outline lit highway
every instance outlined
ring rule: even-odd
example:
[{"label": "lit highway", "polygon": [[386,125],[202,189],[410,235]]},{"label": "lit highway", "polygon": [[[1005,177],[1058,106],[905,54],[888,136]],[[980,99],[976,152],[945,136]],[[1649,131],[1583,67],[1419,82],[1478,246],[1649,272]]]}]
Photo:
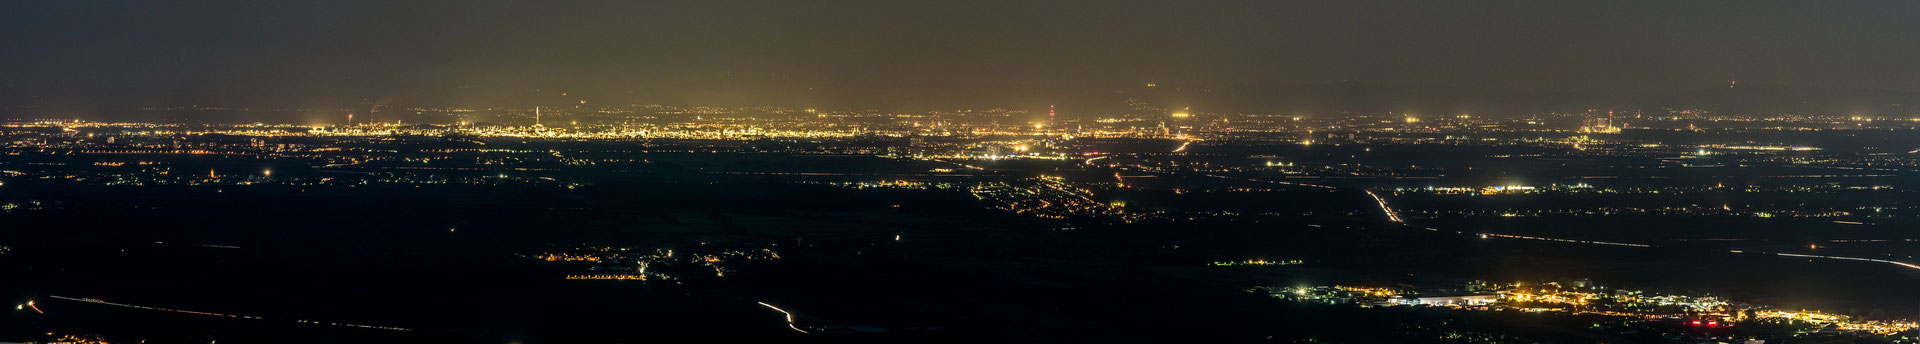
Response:
[{"label": "lit highway", "polygon": [[1382,211],[1386,213],[1390,220],[1397,223],[1405,223],[1388,205],[1386,201],[1372,191],[1369,190],[1365,193],[1374,199]]},{"label": "lit highway", "polygon": [[[136,309],[160,311],[187,314],[241,319],[262,320],[267,320],[266,318],[255,316],[186,310],[128,304],[110,302],[98,299],[68,297],[53,295],[48,296],[55,299]],[[412,329],[395,327],[333,322],[326,322],[301,319],[292,321],[298,323],[359,328],[399,331],[412,331]]]},{"label": "lit highway", "polygon": [[765,307],[781,313],[784,315],[787,325],[794,331],[804,334],[810,334],[806,331],[797,327],[793,314],[773,305],[763,302],[759,302],[757,303]]},{"label": "lit highway", "polygon": [[[1826,259],[1860,261],[1892,264],[1909,269],[1920,270],[1920,265],[1909,263],[1890,260],[1867,258],[1831,256],[1787,253],[1771,253],[1779,256]],[[1743,251],[1733,250],[1732,253],[1744,253]]]}]

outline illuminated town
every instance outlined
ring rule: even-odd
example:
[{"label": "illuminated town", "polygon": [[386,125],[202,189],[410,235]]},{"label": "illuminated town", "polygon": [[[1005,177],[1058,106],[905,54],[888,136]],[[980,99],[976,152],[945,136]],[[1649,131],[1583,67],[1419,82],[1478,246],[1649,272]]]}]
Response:
[{"label": "illuminated town", "polygon": [[752,1],[168,2],[20,0],[0,4],[0,184],[0,306],[0,344],[13,343],[1080,343],[1920,343],[1920,92],[1919,5],[1879,0],[1821,3],[1359,1],[849,2]]},{"label": "illuminated town", "polygon": [[[1512,117],[1357,114],[1262,116],[1202,112],[1114,115],[1080,123],[1009,110],[890,114],[751,108],[641,106],[585,112],[534,110],[450,110],[429,123],[369,122],[320,125],[103,123],[68,118],[7,121],[0,189],[70,189],[93,193],[169,187],[196,194],[395,192],[405,189],[504,188],[534,195],[591,194],[634,189],[620,176],[643,172],[668,189],[691,183],[767,184],[807,191],[940,199],[939,209],[920,201],[856,201],[835,206],[842,215],[807,215],[784,221],[741,210],[646,215],[645,223],[688,228],[643,236],[657,239],[558,239],[510,254],[535,263],[529,277],[584,283],[662,284],[701,289],[757,282],[796,254],[808,261],[843,255],[929,260],[932,266],[991,266],[937,247],[978,244],[963,232],[885,229],[897,220],[856,220],[866,211],[958,211],[996,213],[1009,226],[1125,243],[1113,233],[1221,226],[1297,225],[1307,237],[1343,236],[1352,230],[1469,248],[1495,241],[1547,250],[1604,250],[1594,254],[1698,257],[1731,260],[1777,257],[1772,264],[1826,264],[1896,273],[1914,270],[1913,233],[1890,232],[1920,215],[1911,199],[1920,158],[1904,148],[1811,146],[1746,137],[1788,138],[1787,131],[1897,139],[1920,131],[1920,122],[1904,119],[1794,115],[1763,117],[1717,115],[1691,110],[1647,114],[1548,114]],[[1604,315],[1585,331],[1650,340],[1779,340],[1837,337],[1911,343],[1915,318],[1902,311],[1875,313],[1764,305],[1730,298],[1660,294],[1590,285],[1471,283],[1468,288],[1242,286],[1290,301],[1369,307],[1435,307],[1465,311]],[[1194,258],[1215,269],[1260,269],[1253,276],[1285,276],[1289,270],[1343,269],[1343,254],[1318,250],[1272,251],[1284,259],[1223,256],[1233,245],[1210,248],[1162,245],[1163,256],[1129,264],[1164,265]],[[1598,227],[1645,218],[1692,223],[1754,223],[1761,231],[1682,231],[1661,235],[1532,226],[1540,221],[1584,221]],[[794,319],[787,325],[795,334],[896,332],[888,326],[826,321],[814,315],[813,304],[767,300]],[[0,201],[6,216],[46,216],[108,204],[36,192],[18,192]],[[52,293],[34,299],[42,304],[75,302],[273,322],[286,318],[102,301]],[[1404,327],[1402,335],[1453,340],[1503,342],[1525,337],[1429,327]],[[467,219],[441,223],[447,237],[504,230]],[[547,208],[563,224],[576,212],[594,220],[579,225],[610,227],[600,209]],[[196,250],[250,250],[244,242],[217,240],[181,244]],[[329,321],[319,324],[415,332],[416,326]],[[874,222],[876,232],[842,232],[832,221]],[[1837,230],[1820,236],[1775,228],[1787,223]],[[1275,197],[1318,201],[1296,205],[1250,200]],[[488,111],[502,122],[472,121]],[[988,237],[1032,236],[1016,230]],[[8,240],[0,255],[24,243]],[[156,239],[147,250],[175,245]]]},{"label": "illuminated town", "polygon": [[[1600,316],[1593,327],[1622,334],[1643,333],[1658,337],[1716,340],[1760,340],[1765,337],[1864,336],[1891,342],[1916,342],[1912,331],[1920,326],[1910,320],[1891,320],[1883,316],[1875,321],[1816,311],[1780,309],[1762,305],[1729,301],[1718,297],[1659,294],[1636,290],[1612,289],[1581,280],[1567,283],[1554,282],[1493,284],[1482,281],[1469,282],[1457,287],[1423,292],[1387,288],[1339,286],[1297,287],[1255,287],[1253,291],[1270,294],[1276,298],[1299,302],[1353,305],[1360,307],[1426,307],[1478,312],[1518,312]],[[1732,329],[1741,324],[1754,325],[1758,330]]]}]

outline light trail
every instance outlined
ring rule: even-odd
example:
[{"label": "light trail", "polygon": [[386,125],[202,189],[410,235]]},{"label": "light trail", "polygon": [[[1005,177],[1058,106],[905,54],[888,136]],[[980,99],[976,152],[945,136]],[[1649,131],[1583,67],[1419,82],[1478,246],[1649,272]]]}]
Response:
[{"label": "light trail", "polygon": [[[1584,240],[1540,237],[1489,233],[1481,233],[1482,238],[1491,237],[1559,242],[1598,245],[1604,245],[1643,248],[1650,248],[1654,246],[1646,244]],[[1909,263],[1882,259],[1830,256],[1784,253],[1774,253],[1775,255],[1792,257],[1815,258],[1872,262],[1892,264],[1911,269],[1920,270],[1920,265]],[[1389,206],[1384,199],[1369,189],[1366,193],[1376,201],[1381,209],[1386,213],[1393,222],[1405,224]],[[1436,228],[1427,227],[1423,228],[1432,231],[1440,231]],[[1744,253],[1739,250],[1730,250],[1731,253]],[[1847,223],[1842,221],[1833,221],[1837,223]]]},{"label": "light trail", "polygon": [[1173,152],[1184,152],[1193,141],[1187,141],[1172,151]]},{"label": "light trail", "polygon": [[[183,310],[109,302],[97,299],[68,297],[52,295],[48,297],[64,300],[90,303],[138,309],[161,311],[208,316],[258,320],[268,320],[262,317]],[[412,329],[395,327],[353,324],[349,323],[339,323],[321,322],[301,319],[294,322],[335,326],[400,331],[412,331]]]},{"label": "light trail", "polygon": [[[1297,186],[1302,186],[1320,188],[1332,190],[1339,189],[1336,187],[1324,185],[1301,183],[1290,182],[1252,178],[1243,178],[1247,181]],[[1208,177],[1231,180],[1236,178],[1202,173],[1200,175]]]},{"label": "light trail", "polygon": [[1364,191],[1377,202],[1379,206],[1389,217],[1391,221],[1398,223],[1405,223],[1388,205],[1384,199],[1378,196],[1371,190]]},{"label": "light trail", "polygon": [[[1598,245],[1604,245],[1643,248],[1650,248],[1654,246],[1646,244],[1584,240],[1540,237],[1489,233],[1481,233],[1482,238],[1491,237],[1559,242]],[[1920,265],[1910,263],[1880,259],[1799,254],[1787,253],[1774,253],[1775,255],[1792,257],[1815,258],[1872,262],[1892,264],[1911,269],[1920,270]],[[1404,223],[1392,210],[1381,197],[1370,190],[1366,193],[1379,203],[1380,208],[1388,214],[1390,219],[1398,223]],[[1731,253],[1744,253],[1740,250],[1730,250]],[[1438,231],[1438,229],[1428,227],[1424,228],[1431,231]],[[1846,223],[1842,221],[1833,221],[1839,223]]]},{"label": "light trail", "polygon": [[953,165],[973,170],[985,170],[985,168],[977,166],[960,163],[953,162],[941,159],[927,159],[929,160]]},{"label": "light trail", "polygon": [[42,314],[46,313],[40,309],[36,306],[34,301],[30,300],[26,303],[26,305],[34,310],[38,313]]},{"label": "light trail", "polygon": [[[1487,233],[1481,233],[1480,236],[1484,238],[1491,237],[1548,241],[1571,243],[1599,245],[1605,245],[1629,247],[1648,248],[1653,246],[1645,244],[1613,242],[1586,240],[1553,238]],[[1371,190],[1364,191],[1377,202],[1379,206],[1389,217],[1393,222],[1405,224],[1406,222],[1398,216],[1396,212],[1390,208],[1386,201]],[[1440,231],[1439,229],[1430,227],[1424,227],[1422,228],[1431,231]]]},{"label": "light trail", "polygon": [[791,313],[780,308],[764,302],[758,302],[760,305],[782,313],[785,317],[787,323],[791,329],[803,334],[809,334],[809,332],[801,329],[796,326],[794,317]]},{"label": "light trail", "polygon": [[[1920,265],[1890,260],[1866,258],[1831,256],[1801,254],[1785,253],[1774,253],[1775,255],[1793,257],[1832,259],[1885,263],[1892,264],[1911,269],[1920,270]],[[1733,252],[1739,253],[1737,250]]]},{"label": "light trail", "polygon": [[1553,238],[1513,235],[1488,233],[1484,233],[1480,235],[1491,237],[1549,241],[1573,243],[1603,245],[1607,245],[1631,247],[1648,248],[1653,246],[1645,244],[1612,242]]}]

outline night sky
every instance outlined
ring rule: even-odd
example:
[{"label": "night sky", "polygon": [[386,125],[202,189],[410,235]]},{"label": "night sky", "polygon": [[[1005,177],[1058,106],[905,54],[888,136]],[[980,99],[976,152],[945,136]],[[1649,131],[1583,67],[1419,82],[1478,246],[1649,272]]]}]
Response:
[{"label": "night sky", "polygon": [[970,102],[1041,103],[1151,83],[1212,91],[1331,84],[1619,94],[1652,94],[1723,88],[1733,79],[1741,85],[1920,92],[1920,3],[1909,1],[1525,1],[1503,2],[1413,1],[1113,1],[305,1],[8,1],[0,4],[0,82],[10,100],[184,103],[204,101],[261,102],[289,105],[375,98],[444,104],[536,102],[544,91],[569,91],[616,102],[948,106]]}]

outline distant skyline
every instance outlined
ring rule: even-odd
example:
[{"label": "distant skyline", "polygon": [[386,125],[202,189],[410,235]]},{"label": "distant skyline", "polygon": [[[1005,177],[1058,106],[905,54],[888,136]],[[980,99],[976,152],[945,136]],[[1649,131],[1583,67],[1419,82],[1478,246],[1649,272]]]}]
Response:
[{"label": "distant skyline", "polygon": [[[1795,2],[1775,1],[1628,1],[1585,3],[1512,1],[1120,1],[1090,2],[1034,1],[893,2],[701,1],[668,2],[506,1],[421,2],[345,1],[298,3],[233,1],[157,2],[11,1],[0,5],[0,81],[5,101],[77,104],[234,102],[322,106],[367,99],[431,103],[539,103],[559,91],[614,102],[860,106],[935,108],[980,102],[1016,105],[1086,102],[1147,83],[1236,93],[1232,98],[1262,99],[1274,88],[1357,87],[1382,108],[1427,106],[1429,95],[1401,96],[1392,92],[1402,88],[1488,90],[1633,98],[1716,89],[1734,81],[1744,86],[1893,91],[1896,99],[1920,90],[1920,25],[1911,25],[1920,4],[1900,1]],[[1463,101],[1469,108],[1506,108],[1513,95]],[[1883,110],[1878,99],[1851,106]],[[1315,92],[1294,92],[1289,97],[1314,98]],[[1301,111],[1339,108],[1304,106]]]}]

